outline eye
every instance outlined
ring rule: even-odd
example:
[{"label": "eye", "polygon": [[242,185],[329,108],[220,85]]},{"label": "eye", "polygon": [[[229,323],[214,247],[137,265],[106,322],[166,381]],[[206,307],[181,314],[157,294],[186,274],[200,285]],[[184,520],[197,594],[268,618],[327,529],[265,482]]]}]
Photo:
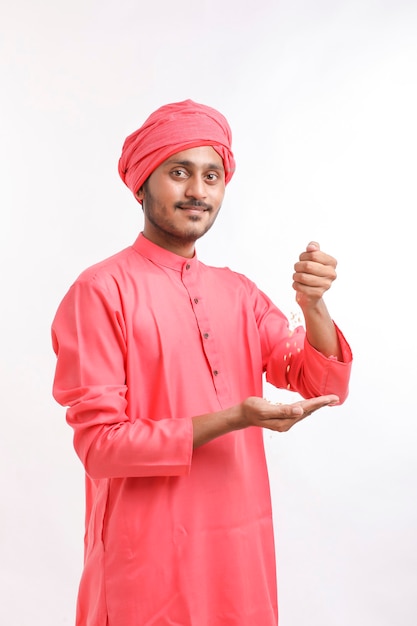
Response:
[{"label": "eye", "polygon": [[209,172],[208,174],[207,172],[206,178],[208,183],[214,183],[218,181],[219,179],[219,174],[216,172]]},{"label": "eye", "polygon": [[184,169],[180,168],[176,168],[172,170],[171,170],[170,174],[175,178],[184,178],[187,176],[187,172]]}]

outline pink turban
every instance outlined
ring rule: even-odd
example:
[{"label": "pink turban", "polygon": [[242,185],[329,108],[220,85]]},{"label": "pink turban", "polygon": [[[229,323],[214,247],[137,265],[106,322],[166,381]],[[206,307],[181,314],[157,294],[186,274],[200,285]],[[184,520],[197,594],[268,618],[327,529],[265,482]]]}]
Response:
[{"label": "pink turban", "polygon": [[175,153],[198,146],[211,145],[222,158],[225,171],[225,183],[229,182],[234,172],[235,163],[231,147],[231,130],[225,117],[218,111],[208,106],[196,103],[191,100],[164,105],[150,115],[143,125],[136,131],[125,139],[118,167],[121,178],[135,195],[149,176],[160,164]]}]

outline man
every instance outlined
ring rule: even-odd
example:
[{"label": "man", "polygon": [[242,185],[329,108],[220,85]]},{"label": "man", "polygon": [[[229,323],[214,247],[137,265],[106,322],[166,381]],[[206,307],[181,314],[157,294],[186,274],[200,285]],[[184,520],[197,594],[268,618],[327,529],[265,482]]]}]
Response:
[{"label": "man", "polygon": [[[311,242],[296,264],[292,283],[307,326],[290,332],[286,317],[249,279],[228,269],[208,267],[197,259],[194,242],[208,231],[215,220],[234,169],[230,129],[224,117],[214,109],[189,101],[163,106],[150,116],[141,128],[126,139],[119,164],[120,175],[143,207],[144,229],[132,246],[82,273],[65,296],[53,323],[53,345],[58,358],[53,395],[67,409],[67,420],[74,430],[74,446],[86,470],[86,515],[85,560],[77,607],[77,626],[276,626],[278,619],[274,548],[269,487],[263,444],[263,428],[285,431],[320,407],[342,403],[347,396],[351,359],[350,348],[330,317],[322,297],[335,278],[335,260]],[[306,399],[290,404],[273,404],[262,398],[263,373],[273,385],[299,392]]]}]

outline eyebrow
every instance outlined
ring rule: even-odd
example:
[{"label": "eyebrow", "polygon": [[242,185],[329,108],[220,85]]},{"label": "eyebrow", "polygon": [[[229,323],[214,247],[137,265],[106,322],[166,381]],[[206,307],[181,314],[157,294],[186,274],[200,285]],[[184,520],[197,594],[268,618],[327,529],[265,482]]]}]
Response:
[{"label": "eyebrow", "polygon": [[[192,161],[188,160],[167,159],[166,163],[172,165],[181,165],[185,167],[192,167],[196,165],[196,163]],[[224,171],[224,167],[221,165],[215,164],[213,163],[203,164],[203,169],[213,169],[219,171]]]}]

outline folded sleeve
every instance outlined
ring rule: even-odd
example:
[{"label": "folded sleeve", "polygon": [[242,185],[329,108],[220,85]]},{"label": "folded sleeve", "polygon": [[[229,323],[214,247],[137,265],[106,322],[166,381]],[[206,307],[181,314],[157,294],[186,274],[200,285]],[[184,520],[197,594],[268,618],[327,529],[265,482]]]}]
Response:
[{"label": "folded sleeve", "polygon": [[352,361],[352,355],[350,347],[339,328],[335,325],[344,361],[340,361],[334,356],[327,357],[313,348],[308,341],[303,327],[299,327],[292,331],[288,331],[287,336],[277,342],[271,352],[267,363],[266,374],[267,381],[278,387],[298,392],[303,398],[309,398],[331,394],[338,395],[340,405],[345,401],[348,395]]},{"label": "folded sleeve", "polygon": [[266,380],[277,388],[286,389],[297,392],[304,398],[310,398],[323,395],[334,394],[339,397],[339,404],[343,403],[348,395],[352,361],[352,353],[349,345],[341,331],[335,324],[337,334],[343,358],[341,362],[334,356],[327,357],[312,347],[307,338],[305,328],[301,325],[292,330],[287,318],[277,306],[261,291],[252,283],[251,288],[251,296],[259,332],[262,353],[263,369],[266,375]]},{"label": "folded sleeve", "polygon": [[[57,360],[53,389],[54,398],[67,409],[67,420],[74,431],[74,446],[90,478],[185,475],[189,473],[192,455],[192,418],[174,418],[169,415],[158,420],[152,419],[147,415],[137,415],[127,402],[126,365],[127,351],[126,330],[123,317],[123,308],[117,285],[111,278],[99,281],[91,278],[77,281],[71,288],[60,305],[52,325],[52,341]],[[137,382],[146,389],[146,380]]]}]

